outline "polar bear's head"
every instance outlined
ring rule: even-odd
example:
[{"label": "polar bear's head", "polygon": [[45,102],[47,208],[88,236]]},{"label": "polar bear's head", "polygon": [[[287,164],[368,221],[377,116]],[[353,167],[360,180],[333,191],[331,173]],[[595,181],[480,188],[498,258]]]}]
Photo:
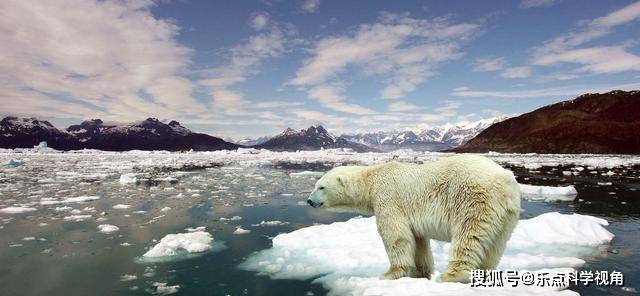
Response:
[{"label": "polar bear's head", "polygon": [[371,206],[364,205],[365,201],[362,192],[361,172],[364,167],[354,166],[344,166],[334,168],[328,172],[317,181],[314,188],[307,201],[313,208],[324,208],[334,211],[365,211]]}]

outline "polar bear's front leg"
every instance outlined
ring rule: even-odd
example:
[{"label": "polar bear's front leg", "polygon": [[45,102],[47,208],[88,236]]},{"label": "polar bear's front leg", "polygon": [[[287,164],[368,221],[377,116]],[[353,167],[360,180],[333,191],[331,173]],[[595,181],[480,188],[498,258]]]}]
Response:
[{"label": "polar bear's front leg", "polygon": [[378,232],[381,236],[384,245],[390,262],[390,267],[388,271],[380,276],[380,279],[397,279],[403,277],[412,277],[416,275],[416,265],[414,260],[415,256],[416,244],[412,233],[407,222],[400,217],[385,217],[385,215],[376,215]]}]

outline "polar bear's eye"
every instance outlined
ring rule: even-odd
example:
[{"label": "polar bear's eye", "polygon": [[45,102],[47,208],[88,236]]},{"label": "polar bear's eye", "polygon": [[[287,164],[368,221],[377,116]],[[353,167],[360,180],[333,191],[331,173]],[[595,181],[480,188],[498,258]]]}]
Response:
[{"label": "polar bear's eye", "polygon": [[320,190],[324,190],[325,188],[326,187],[322,186],[318,188]]}]

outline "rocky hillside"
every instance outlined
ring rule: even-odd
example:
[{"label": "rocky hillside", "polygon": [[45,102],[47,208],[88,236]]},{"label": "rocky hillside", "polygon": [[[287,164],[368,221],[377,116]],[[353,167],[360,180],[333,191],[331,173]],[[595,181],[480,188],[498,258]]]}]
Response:
[{"label": "rocky hillside", "polygon": [[262,148],[274,151],[286,151],[309,150],[329,149],[340,148],[348,148],[358,152],[377,152],[378,150],[363,144],[352,142],[340,137],[335,137],[328,132],[324,127],[317,125],[298,131],[288,128],[281,133],[275,136],[263,143],[259,144],[253,147],[260,149]]},{"label": "rocky hillside", "polygon": [[495,124],[485,130],[464,145],[450,150],[457,152],[485,152],[489,151],[523,153],[588,153],[611,154],[640,154],[640,91],[617,91],[600,94],[585,94],[574,99],[546,106],[529,113]]},{"label": "rocky hillside", "polygon": [[345,139],[377,148],[384,151],[391,151],[399,149],[410,149],[418,151],[438,151],[451,148],[456,147],[466,142],[474,137],[486,128],[497,122],[503,121],[507,117],[494,117],[473,122],[443,125],[425,129],[417,129],[411,130],[386,132],[382,131],[371,133],[350,134],[342,135]]},{"label": "rocky hillside", "polygon": [[62,150],[66,150],[81,149],[81,145],[73,135],[64,131],[59,130],[47,121],[40,120],[32,118],[6,117],[0,121],[0,148],[31,148],[38,144],[42,141],[46,141],[50,147]]},{"label": "rocky hillside", "polygon": [[192,132],[175,121],[166,124],[154,118],[149,118],[143,121],[130,124],[106,124],[100,119],[87,120],[78,125],[72,125],[65,131],[60,131],[48,122],[38,120],[34,118],[25,118],[7,117],[0,122],[0,148],[27,148],[32,147],[42,141],[47,142],[49,147],[59,150],[94,149],[113,151],[140,150],[160,150],[177,151],[188,150],[207,151],[211,150],[236,149],[240,146],[209,135]]}]

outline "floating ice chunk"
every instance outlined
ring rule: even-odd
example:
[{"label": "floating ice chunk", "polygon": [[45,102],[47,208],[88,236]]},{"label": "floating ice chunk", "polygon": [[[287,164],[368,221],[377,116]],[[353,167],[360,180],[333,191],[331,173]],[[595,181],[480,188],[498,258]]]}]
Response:
[{"label": "floating ice chunk", "polygon": [[73,208],[68,206],[64,206],[60,207],[56,207],[55,206],[54,211],[59,212],[73,210]]},{"label": "floating ice chunk", "polygon": [[575,196],[577,195],[577,191],[574,186],[555,187],[545,186],[537,186],[533,185],[519,184],[520,188],[520,191],[525,199],[530,200],[557,201],[570,201],[574,200]]},{"label": "floating ice chunk", "polygon": [[324,175],[324,172],[308,171],[304,171],[300,172],[293,172],[288,175],[291,177],[297,177],[314,176],[320,176]]},{"label": "floating ice chunk", "polygon": [[171,210],[171,207],[162,207],[164,208],[160,209],[161,212],[165,212]]},{"label": "floating ice chunk", "polygon": [[11,159],[4,163],[4,165],[10,168],[12,168],[20,166],[24,164],[24,162],[23,160]]},{"label": "floating ice chunk", "polygon": [[137,279],[137,276],[135,275],[125,274],[120,276],[120,281],[126,282],[128,281],[132,281]]},{"label": "floating ice chunk", "polygon": [[[289,233],[277,235],[272,241],[272,248],[258,252],[250,257],[239,266],[243,269],[255,271],[275,279],[305,279],[316,278],[314,282],[322,284],[333,295],[423,295],[427,292],[431,295],[491,295],[538,294],[542,295],[561,294],[576,295],[571,290],[557,291],[564,288],[519,287],[506,289],[498,288],[475,288],[459,283],[438,283],[434,280],[406,278],[390,281],[377,279],[378,275],[386,271],[389,265],[386,252],[376,228],[375,217],[354,218],[344,222],[306,227]],[[569,271],[586,263],[582,258],[587,258],[596,252],[598,245],[608,243],[614,237],[603,226],[608,225],[606,221],[595,217],[580,215],[564,215],[557,213],[547,213],[528,220],[521,220],[516,227],[498,267],[503,270],[507,269],[526,270],[538,273],[545,272],[552,274]],[[434,279],[447,268],[450,243],[431,240],[435,267]]]},{"label": "floating ice chunk", "polygon": [[92,218],[92,215],[70,215],[72,216],[67,216],[63,218],[66,221],[79,222]]},{"label": "floating ice chunk", "polygon": [[205,231],[206,229],[206,227],[204,226],[198,226],[200,227],[190,228],[185,228],[186,231],[191,232]]},{"label": "floating ice chunk", "polygon": [[102,224],[97,227],[97,228],[100,232],[105,233],[111,233],[119,230],[119,227],[118,227],[114,225],[106,224]]},{"label": "floating ice chunk", "polygon": [[156,290],[151,290],[154,295],[168,295],[172,294],[177,293],[181,285],[177,285],[169,286],[165,283],[158,282],[154,282],[152,285],[155,289]]},{"label": "floating ice chunk", "polygon": [[17,214],[30,212],[38,210],[36,208],[28,207],[7,207],[5,208],[0,209],[0,213],[9,214]]},{"label": "floating ice chunk", "polygon": [[239,216],[235,216],[228,218],[222,217],[218,220],[223,221],[233,221],[240,220],[243,218]]},{"label": "floating ice chunk", "polygon": [[243,234],[247,234],[251,232],[252,231],[244,229],[240,226],[239,225],[233,233],[234,234],[239,235]]},{"label": "floating ice chunk", "polygon": [[162,238],[158,244],[157,244],[143,255],[143,257],[157,257],[174,256],[179,255],[181,251],[185,251],[188,253],[197,253],[204,252],[210,249],[213,238],[209,233],[202,231],[197,231],[193,232],[174,234],[169,234]]},{"label": "floating ice chunk", "polygon": [[530,248],[547,244],[554,244],[572,246],[595,246],[607,243],[613,239],[614,235],[601,226],[607,226],[608,222],[603,219],[591,216],[577,214],[567,215],[553,212],[543,214],[527,220],[521,220],[512,235],[509,246],[515,248]]},{"label": "floating ice chunk", "polygon": [[597,185],[602,186],[611,186],[612,184],[612,182],[597,182]]},{"label": "floating ice chunk", "polygon": [[238,148],[237,151],[237,153],[242,154],[259,154],[261,151],[257,149],[253,148]]},{"label": "floating ice chunk", "polygon": [[66,198],[62,200],[60,200],[53,198],[43,198],[40,200],[40,204],[43,205],[68,204],[66,203],[79,203],[100,199],[100,197],[98,196],[77,196],[79,197],[74,197]]},{"label": "floating ice chunk", "polygon": [[123,204],[117,204],[113,206],[113,209],[127,209],[131,207],[131,205]]},{"label": "floating ice chunk", "polygon": [[137,182],[137,178],[135,173],[125,173],[127,174],[122,174],[119,179],[119,183],[123,185],[135,183]]},{"label": "floating ice chunk", "polygon": [[253,224],[251,225],[255,227],[260,226],[276,226],[287,225],[290,223],[288,222],[283,222],[278,220],[268,221],[264,221],[264,220],[257,224]]}]

